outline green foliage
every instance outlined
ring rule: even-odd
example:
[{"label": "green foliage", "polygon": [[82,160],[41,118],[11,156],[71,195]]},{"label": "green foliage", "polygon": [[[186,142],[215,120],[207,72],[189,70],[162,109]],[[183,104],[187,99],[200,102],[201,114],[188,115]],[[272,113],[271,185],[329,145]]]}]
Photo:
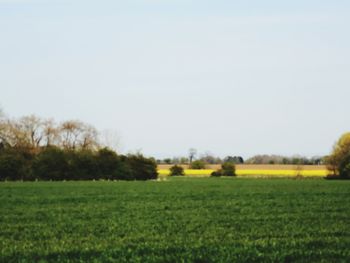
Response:
[{"label": "green foliage", "polygon": [[[21,179],[26,180],[26,175],[29,174],[34,178],[40,180],[97,180],[101,179],[110,180],[142,180],[155,179],[158,177],[156,164],[154,159],[146,158],[141,155],[119,156],[113,151],[106,148],[100,150],[96,152],[89,150],[64,150],[60,148],[52,146],[44,149],[36,155],[33,161],[29,162],[25,162],[16,155],[10,155],[11,159],[4,155],[0,155],[0,171],[2,171],[2,180],[16,180]],[[23,167],[26,168],[25,172]]]},{"label": "green foliage", "polygon": [[197,161],[193,161],[190,165],[190,169],[205,169],[206,165],[205,162],[204,162],[200,160],[195,160]]},{"label": "green foliage", "polygon": [[182,166],[178,165],[173,165],[175,166],[170,167],[170,176],[184,176],[185,172],[184,174],[184,168]]},{"label": "green foliage", "polygon": [[126,161],[127,165],[130,167],[131,175],[129,179],[134,180],[144,180],[157,179],[158,175],[156,162],[152,159],[146,158],[142,155],[141,154],[137,154],[135,155],[131,155],[127,156]]},{"label": "green foliage", "polygon": [[306,180],[274,179],[218,179],[173,177],[165,182],[105,182],[101,181],[69,182],[31,182],[27,183],[9,182],[0,184],[0,262],[348,262],[350,257],[350,223],[348,219],[350,212],[350,202],[345,202],[343,198],[350,195],[350,189],[348,182],[328,181],[322,179]]},{"label": "green foliage", "polygon": [[244,159],[240,156],[228,156],[224,158],[224,162],[229,162],[235,164],[242,164],[244,163]]},{"label": "green foliage", "polygon": [[21,156],[17,154],[16,154],[5,153],[0,155],[0,180],[18,180],[23,179],[24,175],[24,170],[23,172],[24,164],[25,162]]},{"label": "green foliage", "polygon": [[339,174],[342,177],[350,177],[350,151],[348,154],[344,155],[340,162],[338,166]]},{"label": "green foliage", "polygon": [[348,167],[350,163],[350,133],[344,133],[340,138],[334,146],[331,155],[326,158],[326,163],[329,170],[333,172],[334,175],[338,175],[342,177],[349,177],[350,175]]},{"label": "green foliage", "polygon": [[226,162],[221,165],[221,169],[218,170],[213,172],[213,173],[210,175],[214,177],[225,176],[236,176],[235,170],[235,166],[234,163],[230,162]]},{"label": "green foliage", "polygon": [[131,173],[128,166],[127,165],[125,160],[120,156],[119,156],[113,151],[107,148],[104,148],[99,150],[96,157],[96,163],[98,172],[97,172],[100,176],[101,179],[109,179],[130,180],[131,178]]},{"label": "green foliage", "polygon": [[106,173],[101,172],[99,165],[99,160],[95,153],[89,150],[71,151],[65,151],[68,161],[69,159],[69,175],[67,179],[76,180],[88,180],[101,178],[99,179],[106,179],[103,177]]},{"label": "green foliage", "polygon": [[37,155],[33,162],[32,167],[32,171],[35,178],[42,180],[58,180],[73,179],[75,178],[70,178],[71,174],[71,166],[70,161],[65,151],[56,147],[48,147]]},{"label": "green foliage", "polygon": [[172,160],[170,158],[166,158],[162,161],[166,164],[171,164]]},{"label": "green foliage", "polygon": [[33,155],[28,152],[20,150],[15,151],[11,149],[2,149],[0,152],[0,181],[7,180],[31,180],[33,179],[31,175],[30,164]]},{"label": "green foliage", "polygon": [[235,173],[235,165],[233,163],[229,162],[226,162],[222,164],[222,175],[225,176],[233,176],[237,175]]}]

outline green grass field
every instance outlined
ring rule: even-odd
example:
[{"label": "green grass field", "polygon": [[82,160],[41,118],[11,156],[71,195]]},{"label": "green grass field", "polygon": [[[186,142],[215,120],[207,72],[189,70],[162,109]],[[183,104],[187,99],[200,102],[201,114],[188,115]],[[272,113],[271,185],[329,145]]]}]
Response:
[{"label": "green grass field", "polygon": [[282,179],[197,178],[172,178],[166,181],[132,182],[56,182],[0,183],[0,262],[145,262],[282,262],[350,262],[350,181],[329,181],[322,179],[306,179],[302,180]]}]

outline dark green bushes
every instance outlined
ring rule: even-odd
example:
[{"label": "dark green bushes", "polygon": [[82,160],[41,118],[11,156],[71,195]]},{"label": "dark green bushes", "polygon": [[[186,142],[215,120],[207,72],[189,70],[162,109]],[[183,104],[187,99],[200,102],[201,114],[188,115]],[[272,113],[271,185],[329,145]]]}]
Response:
[{"label": "dark green bushes", "polygon": [[0,154],[0,181],[7,180],[31,180],[33,179],[31,171],[31,163],[33,159],[33,155],[29,152],[25,150],[21,149],[1,149]]},{"label": "dark green bushes", "polygon": [[170,170],[170,176],[184,176],[184,169],[183,167],[178,165],[175,165],[171,167]]},{"label": "dark green bushes", "polygon": [[341,177],[345,177],[350,178],[350,153],[347,153],[339,163],[338,170],[339,168],[339,174]]},{"label": "dark green bushes", "polygon": [[235,169],[235,165],[233,163],[229,162],[225,162],[224,164],[223,162],[221,169],[218,170],[213,172],[213,173],[210,175],[215,177],[224,176],[236,176]]},{"label": "dark green bushes", "polygon": [[140,155],[130,155],[128,156],[118,155],[113,151],[106,148],[97,151],[85,150],[66,150],[56,147],[47,147],[35,154],[27,154],[14,150],[4,150],[0,151],[0,180],[52,180],[56,181],[61,180],[97,180],[101,179],[108,180],[142,180],[155,179],[158,177],[156,164],[153,160]]},{"label": "dark green bushes", "polygon": [[38,154],[34,160],[32,164],[32,172],[33,176],[37,179],[46,180],[65,180],[72,176],[74,180],[75,178],[69,172],[73,172],[70,164],[73,161],[68,159],[73,156],[69,156],[69,153],[55,147],[49,147]]},{"label": "dark green bushes", "polygon": [[140,154],[135,154],[137,155],[130,155],[124,158],[126,162],[126,166],[129,168],[130,172],[130,178],[127,179],[136,180],[141,180],[156,179],[158,175],[157,170],[157,166],[156,162],[152,159],[146,158]]}]

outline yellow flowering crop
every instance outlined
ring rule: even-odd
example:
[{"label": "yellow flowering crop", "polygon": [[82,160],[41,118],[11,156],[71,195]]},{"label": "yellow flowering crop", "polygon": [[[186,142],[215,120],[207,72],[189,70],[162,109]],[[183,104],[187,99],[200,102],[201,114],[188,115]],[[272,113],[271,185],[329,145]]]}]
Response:
[{"label": "yellow flowering crop", "polygon": [[[281,177],[296,176],[298,175],[308,177],[323,177],[328,175],[330,173],[326,170],[264,170],[256,169],[252,170],[242,169],[237,169],[236,172],[237,176],[241,177],[252,176],[272,176]],[[211,174],[214,170],[210,169],[203,169],[199,170],[189,169],[185,169],[185,175],[190,176],[210,176]],[[170,171],[167,169],[159,169],[158,172],[161,175],[169,175]]]}]

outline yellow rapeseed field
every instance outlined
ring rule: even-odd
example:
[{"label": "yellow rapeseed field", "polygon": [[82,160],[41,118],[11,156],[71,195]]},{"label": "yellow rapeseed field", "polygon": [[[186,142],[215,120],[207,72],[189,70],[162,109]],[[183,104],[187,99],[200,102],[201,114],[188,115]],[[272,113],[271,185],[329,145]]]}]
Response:
[{"label": "yellow rapeseed field", "polygon": [[[290,177],[294,176],[315,177],[326,177],[330,172],[324,169],[322,170],[297,170],[299,169],[291,170],[277,170],[255,169],[236,169],[236,173],[238,177],[254,177],[258,176],[267,177],[273,176],[274,177]],[[185,176],[210,176],[214,170],[212,169],[192,170],[194,169],[185,169]],[[158,171],[160,175],[166,176],[170,173],[169,169],[159,169]]]}]

